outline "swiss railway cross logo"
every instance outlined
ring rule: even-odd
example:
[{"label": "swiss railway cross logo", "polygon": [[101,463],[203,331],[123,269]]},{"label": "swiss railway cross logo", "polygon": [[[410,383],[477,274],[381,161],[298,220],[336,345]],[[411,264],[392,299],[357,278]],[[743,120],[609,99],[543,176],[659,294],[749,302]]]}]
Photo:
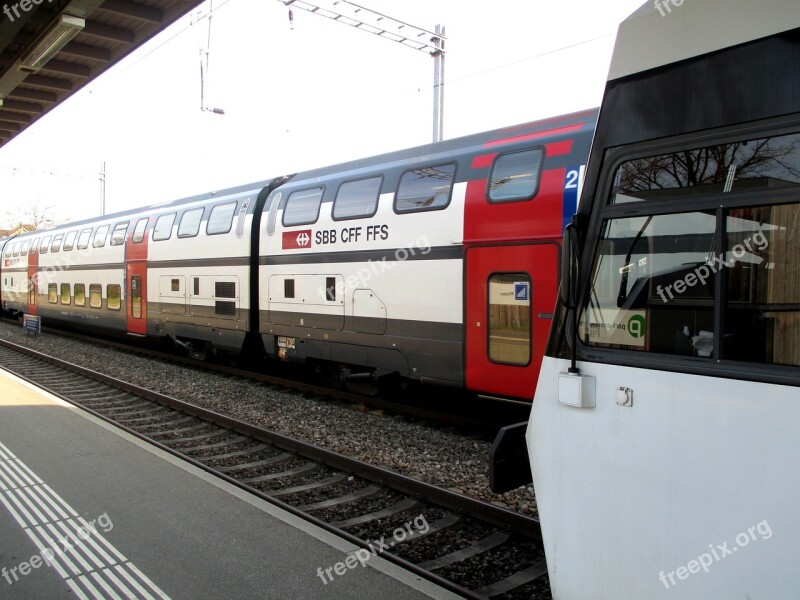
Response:
[{"label": "swiss railway cross logo", "polygon": [[282,235],[282,249],[301,249],[310,248],[312,244],[311,230],[302,230],[298,231],[284,232]]}]

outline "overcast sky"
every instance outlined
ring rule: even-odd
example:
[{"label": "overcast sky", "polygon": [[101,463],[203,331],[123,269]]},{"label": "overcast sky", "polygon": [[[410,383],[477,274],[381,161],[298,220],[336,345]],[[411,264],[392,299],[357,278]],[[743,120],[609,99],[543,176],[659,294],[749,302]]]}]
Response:
[{"label": "overcast sky", "polygon": [[[205,104],[224,109],[225,116],[200,111],[200,49],[206,45],[208,33],[208,1],[0,149],[0,226],[13,205],[50,207],[57,221],[100,215],[101,206],[100,164],[106,163],[106,212],[110,213],[429,142],[432,135],[433,59],[425,54],[295,8],[291,30],[287,10],[280,0],[214,0]],[[594,0],[466,2],[462,0],[360,0],[358,4],[431,31],[437,23],[446,26],[445,139],[593,107],[600,103],[617,25],[641,4],[641,0]]]}]

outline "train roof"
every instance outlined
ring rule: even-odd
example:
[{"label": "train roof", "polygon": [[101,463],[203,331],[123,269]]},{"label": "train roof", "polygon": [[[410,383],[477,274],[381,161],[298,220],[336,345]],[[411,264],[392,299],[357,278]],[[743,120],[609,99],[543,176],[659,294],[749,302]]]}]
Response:
[{"label": "train roof", "polygon": [[609,81],[674,63],[697,56],[756,40],[800,27],[800,8],[796,0],[726,0],[724,9],[720,10],[718,4],[696,0],[649,0],[620,24],[608,76]]}]

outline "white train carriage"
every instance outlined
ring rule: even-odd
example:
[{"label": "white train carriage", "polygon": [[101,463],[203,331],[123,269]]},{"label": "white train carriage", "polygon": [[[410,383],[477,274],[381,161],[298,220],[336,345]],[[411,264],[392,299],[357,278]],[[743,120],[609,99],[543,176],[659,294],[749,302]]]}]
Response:
[{"label": "white train carriage", "polygon": [[335,382],[375,380],[388,374],[502,396],[529,398],[550,324],[557,283],[557,261],[565,217],[574,211],[582,165],[587,155],[596,113],[587,111],[298,174],[273,192],[265,204],[260,235],[259,266],[260,331],[267,353],[277,359],[314,362]]},{"label": "white train carriage", "polygon": [[198,353],[213,350],[240,352],[250,326],[252,234],[252,221],[270,188],[265,182],[159,205],[18,236],[4,246],[2,278],[3,308],[9,312],[39,314],[47,322],[77,326],[88,331],[168,338]]},{"label": "white train carriage", "polygon": [[259,195],[267,186],[266,182],[236,188],[217,194],[209,194],[153,208],[143,213],[142,220],[146,219],[142,243],[128,266],[128,273],[146,273],[144,296],[147,300],[147,334],[156,337],[167,336],[197,355],[211,351],[240,352],[250,328],[252,233],[253,214],[260,216],[260,207],[267,193]]}]

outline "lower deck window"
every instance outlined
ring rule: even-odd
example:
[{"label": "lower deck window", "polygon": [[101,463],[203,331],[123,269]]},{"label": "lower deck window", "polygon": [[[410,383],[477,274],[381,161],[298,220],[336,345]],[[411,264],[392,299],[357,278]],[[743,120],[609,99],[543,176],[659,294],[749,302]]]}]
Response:
[{"label": "lower deck window", "polygon": [[532,333],[531,326],[531,281],[529,275],[521,273],[493,274],[489,279],[488,351],[489,359],[494,362],[519,366],[525,366],[530,362]]},{"label": "lower deck window", "polygon": [[113,310],[120,310],[121,306],[121,286],[117,284],[111,284],[107,286],[107,305],[108,309]]},{"label": "lower deck window", "polygon": [[71,303],[71,288],[70,284],[61,284],[61,304],[68,305]]},{"label": "lower deck window", "polygon": [[75,284],[74,291],[74,302],[76,306],[85,306],[86,301],[85,288],[85,284]]},{"label": "lower deck window", "polygon": [[51,282],[48,286],[48,302],[54,304],[58,302],[58,295],[57,284]]},{"label": "lower deck window", "polygon": [[91,284],[89,289],[90,297],[90,308],[102,308],[102,286],[99,284]]}]

